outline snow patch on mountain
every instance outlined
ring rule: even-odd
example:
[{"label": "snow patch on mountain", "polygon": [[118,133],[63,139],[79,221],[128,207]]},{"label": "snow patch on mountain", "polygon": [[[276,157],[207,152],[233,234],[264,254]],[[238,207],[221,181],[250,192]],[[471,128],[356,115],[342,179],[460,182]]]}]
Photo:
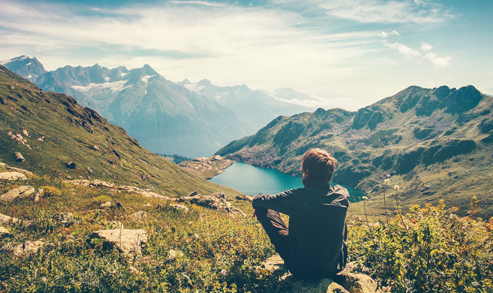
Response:
[{"label": "snow patch on mountain", "polygon": [[78,86],[76,85],[72,86],[73,89],[82,92],[88,92],[109,90],[113,93],[120,91],[130,86],[125,87],[124,84],[125,86],[126,81],[122,80],[123,81],[110,82],[99,84],[91,83],[87,86]]},{"label": "snow patch on mountain", "polygon": [[193,92],[199,93],[206,87],[204,86],[199,85],[196,83],[191,83],[183,85],[184,87]]},{"label": "snow patch on mountain", "polygon": [[147,75],[141,78],[143,82],[147,84],[149,79],[154,76],[156,75]]},{"label": "snow patch on mountain", "polygon": [[[0,61],[0,65],[3,65],[17,61],[21,61],[29,58],[31,59],[35,57],[31,57],[24,55],[17,57],[7,60]],[[26,66],[30,64],[32,63],[27,64]]]}]

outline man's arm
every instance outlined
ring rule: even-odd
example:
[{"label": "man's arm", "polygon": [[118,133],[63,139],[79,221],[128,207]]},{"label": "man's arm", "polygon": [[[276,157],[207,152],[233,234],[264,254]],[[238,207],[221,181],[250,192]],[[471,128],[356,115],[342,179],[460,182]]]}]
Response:
[{"label": "man's arm", "polygon": [[270,209],[289,215],[292,209],[293,195],[291,190],[290,190],[274,195],[263,194],[261,193],[255,196],[252,202],[253,208],[265,208]]}]

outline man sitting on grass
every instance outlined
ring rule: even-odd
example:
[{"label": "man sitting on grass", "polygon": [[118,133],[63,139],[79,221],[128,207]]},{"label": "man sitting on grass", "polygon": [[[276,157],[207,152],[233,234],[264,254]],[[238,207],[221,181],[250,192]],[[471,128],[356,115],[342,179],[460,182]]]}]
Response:
[{"label": "man sitting on grass", "polygon": [[[337,160],[324,150],[320,149],[311,149],[303,155],[301,167],[303,188],[289,190],[275,195],[258,194],[253,200],[252,204],[257,218],[262,225],[278,253],[284,261],[287,268],[295,278],[306,280],[315,280],[325,278],[337,279],[336,274],[344,269],[347,259],[347,251],[346,240],[347,236],[346,221],[346,213],[349,206],[349,192],[343,187],[338,185],[330,187],[329,183],[335,171]],[[289,216],[289,227],[282,221],[279,212]]]}]

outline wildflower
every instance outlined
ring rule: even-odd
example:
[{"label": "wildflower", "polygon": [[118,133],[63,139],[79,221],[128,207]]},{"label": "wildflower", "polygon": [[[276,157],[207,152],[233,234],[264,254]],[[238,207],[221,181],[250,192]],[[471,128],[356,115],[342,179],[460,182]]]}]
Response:
[{"label": "wildflower", "polygon": [[42,283],[46,283],[47,280],[46,277],[43,277],[40,279]]},{"label": "wildflower", "polygon": [[384,182],[387,186],[388,185],[390,184],[390,180],[389,179],[385,179]]},{"label": "wildflower", "polygon": [[129,268],[131,272],[131,273],[138,274],[139,272],[135,267],[131,266]]},{"label": "wildflower", "polygon": [[220,274],[224,276],[228,275],[227,274],[227,272],[224,268],[223,270],[221,270]]},{"label": "wildflower", "polygon": [[397,192],[400,188],[400,187],[396,185],[395,187],[394,185],[394,188]]}]

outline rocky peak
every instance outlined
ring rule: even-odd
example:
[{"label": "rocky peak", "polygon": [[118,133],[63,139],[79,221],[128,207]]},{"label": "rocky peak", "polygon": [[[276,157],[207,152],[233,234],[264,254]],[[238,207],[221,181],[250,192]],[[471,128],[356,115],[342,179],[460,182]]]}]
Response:
[{"label": "rocky peak", "polygon": [[0,64],[4,66],[11,71],[33,82],[41,75],[45,73],[46,71],[43,66],[35,57],[30,57],[25,55],[21,55],[23,56],[16,57],[9,60],[0,61]]}]

